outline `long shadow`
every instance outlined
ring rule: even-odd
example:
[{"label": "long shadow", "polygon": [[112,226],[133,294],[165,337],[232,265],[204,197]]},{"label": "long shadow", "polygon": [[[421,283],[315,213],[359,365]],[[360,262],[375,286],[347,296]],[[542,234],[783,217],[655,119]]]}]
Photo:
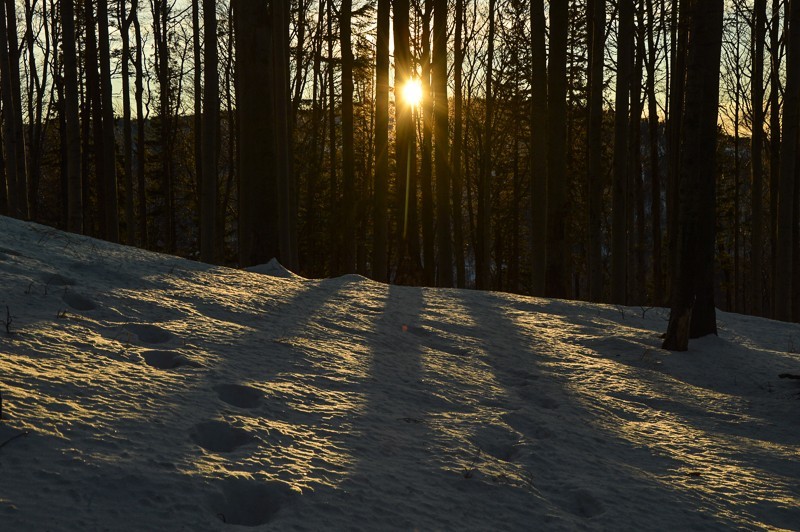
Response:
[{"label": "long shadow", "polygon": [[[527,471],[537,492],[552,505],[556,522],[573,526],[610,526],[614,523],[627,522],[632,529],[643,529],[678,512],[684,515],[686,507],[697,508],[697,527],[724,527],[725,519],[708,512],[690,496],[660,482],[656,479],[678,464],[666,456],[651,456],[650,450],[611,433],[605,434],[601,426],[592,431],[583,426],[571,426],[566,420],[589,419],[602,414],[602,408],[591,408],[573,391],[576,383],[565,377],[575,360],[570,360],[570,341],[566,330],[547,330],[554,322],[549,319],[537,327],[522,328],[509,317],[509,311],[519,314],[519,301],[499,294],[485,294],[479,299],[462,291],[460,300],[480,329],[489,333],[485,340],[485,361],[492,369],[495,379],[504,388],[508,403],[498,406],[498,417],[520,437],[520,444],[528,450],[513,457],[517,466]],[[650,510],[626,516],[624,506],[614,502],[622,493],[640,493],[639,506],[646,505]],[[549,310],[548,305],[535,304],[525,310]],[[618,457],[626,457],[623,464]]]}]

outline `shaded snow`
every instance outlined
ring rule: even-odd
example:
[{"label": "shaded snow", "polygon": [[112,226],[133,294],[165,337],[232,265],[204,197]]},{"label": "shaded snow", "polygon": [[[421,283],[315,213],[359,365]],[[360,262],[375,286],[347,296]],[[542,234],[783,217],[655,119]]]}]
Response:
[{"label": "shaded snow", "polygon": [[[385,286],[354,275],[322,281],[301,279],[275,263],[254,273],[204,265],[0,218],[0,391],[3,397],[0,447],[0,521],[2,530],[170,529],[227,529],[240,525],[279,529],[667,530],[753,528],[797,529],[800,522],[799,383],[777,375],[800,372],[800,326],[720,312],[720,337],[693,341],[687,354],[659,350],[668,312],[663,309],[626,308],[468,291]],[[12,318],[10,336],[3,331],[6,305]]]}]

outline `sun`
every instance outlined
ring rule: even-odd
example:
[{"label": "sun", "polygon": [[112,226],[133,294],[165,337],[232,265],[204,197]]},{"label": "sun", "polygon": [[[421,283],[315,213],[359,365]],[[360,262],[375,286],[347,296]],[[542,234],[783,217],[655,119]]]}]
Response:
[{"label": "sun", "polygon": [[403,98],[408,105],[415,107],[419,105],[422,99],[423,93],[420,79],[412,78],[405,83],[402,88],[402,94]]}]

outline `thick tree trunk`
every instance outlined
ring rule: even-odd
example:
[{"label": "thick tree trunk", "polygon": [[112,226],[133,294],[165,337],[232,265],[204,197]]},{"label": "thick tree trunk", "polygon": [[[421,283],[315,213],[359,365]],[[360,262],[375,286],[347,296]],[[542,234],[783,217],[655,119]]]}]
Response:
[{"label": "thick tree trunk", "polygon": [[688,49],[685,101],[683,117],[683,136],[680,161],[681,183],[679,245],[672,287],[672,307],[669,325],[663,347],[672,350],[685,351],[688,347],[688,339],[716,333],[716,322],[713,293],[714,289],[715,209],[715,161],[719,96],[719,74],[724,4],[723,0],[704,0],[692,3],[690,39]]},{"label": "thick tree trunk", "polygon": [[342,185],[342,216],[341,236],[342,264],[345,273],[355,272],[356,210],[355,169],[353,138],[354,134],[353,117],[353,96],[354,92],[353,77],[353,57],[351,37],[352,0],[342,0],[340,23],[340,43],[342,58]]},{"label": "thick tree trunk", "polygon": [[271,32],[267,2],[263,0],[234,0],[234,16],[236,43],[236,80],[239,151],[239,203],[238,216],[239,244],[239,265],[243,267],[264,263],[279,256],[279,238],[278,191],[274,157],[275,152],[273,107],[264,103],[271,101],[273,61]]},{"label": "thick tree trunk", "polygon": [[454,59],[454,112],[453,116],[454,128],[452,156],[452,191],[453,237],[456,277],[456,286],[463,289],[466,284],[465,258],[462,213],[463,191],[462,161],[463,131],[463,60],[464,56],[463,43],[464,19],[464,0],[456,0],[455,15]]},{"label": "thick tree trunk", "polygon": [[7,6],[4,0],[0,6],[0,74],[3,111],[3,141],[5,152],[5,165],[9,207],[8,212],[13,216],[20,218],[25,218],[27,213],[24,180],[24,161],[18,160],[18,152],[17,145],[21,136],[17,131],[17,123],[14,117],[14,110],[16,106],[14,99],[13,80],[9,50],[9,33],[5,23]]},{"label": "thick tree trunk", "polygon": [[547,252],[546,293],[547,297],[564,298],[568,295],[567,226],[568,198],[567,193],[567,134],[566,130],[567,114],[567,51],[569,22],[567,2],[555,2],[550,5],[550,56],[548,76],[548,129],[549,133],[548,154],[548,216],[547,227],[548,237]]},{"label": "thick tree trunk", "polygon": [[780,158],[780,176],[778,206],[778,231],[775,291],[776,318],[789,322],[792,318],[793,229],[793,218],[797,156],[798,135],[800,128],[800,0],[791,0],[788,6],[789,27],[787,57],[786,86],[784,96],[784,107],[782,125],[782,138]]}]

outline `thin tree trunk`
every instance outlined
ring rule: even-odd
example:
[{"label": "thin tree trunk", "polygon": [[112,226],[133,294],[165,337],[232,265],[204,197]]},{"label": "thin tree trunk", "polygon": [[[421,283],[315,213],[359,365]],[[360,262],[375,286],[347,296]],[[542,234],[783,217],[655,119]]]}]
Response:
[{"label": "thin tree trunk", "polygon": [[456,278],[456,286],[463,289],[466,284],[466,276],[463,229],[462,212],[463,181],[462,172],[462,160],[463,100],[463,56],[464,0],[456,0],[455,15],[454,64],[454,113],[453,117],[454,127],[452,158],[452,196],[453,232]]},{"label": "thin tree trunk", "polygon": [[388,222],[387,218],[389,166],[388,152],[389,108],[389,56],[390,0],[379,0],[377,18],[376,99],[375,122],[376,126],[375,139],[375,165],[373,239],[372,277],[379,282],[388,282],[387,246],[388,232]]},{"label": "thin tree trunk", "polygon": [[568,199],[567,192],[567,133],[566,129],[567,115],[567,51],[569,23],[567,2],[555,2],[550,5],[550,56],[548,76],[548,141],[548,220],[547,225],[548,237],[547,254],[546,293],[547,297],[562,298],[567,297],[568,291],[567,232]]},{"label": "thin tree trunk", "polygon": [[97,14],[98,28],[98,45],[100,74],[101,114],[103,142],[102,151],[103,181],[99,185],[104,191],[105,202],[104,209],[105,223],[105,231],[104,238],[112,242],[119,242],[119,221],[116,172],[116,158],[111,78],[108,6],[108,1],[97,2],[98,8]]},{"label": "thin tree trunk", "polygon": [[771,271],[772,291],[771,289],[772,316],[775,317],[777,313],[776,304],[777,293],[783,289],[777,284],[778,252],[778,204],[780,175],[781,127],[780,92],[780,67],[781,59],[779,39],[780,35],[780,12],[781,0],[772,0],[772,16],[770,34],[771,68],[770,89],[770,160],[770,233],[772,264]]},{"label": "thin tree trunk", "polygon": [[604,177],[602,161],[603,82],[606,13],[606,0],[591,0],[591,10],[586,22],[589,30],[589,119],[587,131],[588,227],[588,257],[588,270],[589,300],[596,302],[601,301],[603,296],[602,239],[601,224]]},{"label": "thin tree trunk", "polygon": [[491,252],[491,196],[493,163],[492,144],[492,130],[494,99],[493,92],[493,74],[496,0],[489,0],[488,43],[486,59],[486,83],[484,103],[484,112],[482,160],[478,190],[478,203],[477,216],[478,232],[476,266],[476,284],[478,289],[487,290],[491,289],[491,274],[490,270]]},{"label": "thin tree trunk", "polygon": [[612,302],[624,305],[627,301],[627,247],[628,237],[626,229],[629,205],[627,205],[630,162],[628,147],[629,137],[629,124],[630,96],[634,57],[633,53],[634,25],[633,0],[619,0],[619,26],[617,44],[617,68],[615,110],[615,122],[612,200],[612,246],[611,250],[612,266]]},{"label": "thin tree trunk", "polygon": [[651,172],[651,204],[653,279],[653,294],[652,303],[657,306],[664,305],[664,295],[662,263],[661,194],[661,179],[659,149],[659,122],[655,84],[657,62],[654,34],[656,27],[652,0],[646,0],[647,18],[649,23],[646,29],[648,42],[647,79],[648,113],[650,174]]},{"label": "thin tree trunk", "polygon": [[216,3],[212,0],[203,0],[204,38],[204,84],[203,109],[201,125],[202,151],[202,184],[200,188],[200,259],[208,263],[216,263],[221,258],[216,256],[217,242],[218,237],[216,233],[217,225],[218,191],[217,132],[220,112],[217,28]]},{"label": "thin tree trunk", "polygon": [[433,103],[436,174],[437,216],[437,260],[438,264],[437,287],[453,287],[453,274],[449,194],[450,190],[449,143],[449,108],[447,90],[447,23],[448,13],[446,0],[435,0],[434,7],[432,65]]},{"label": "thin tree trunk", "polygon": [[77,78],[77,61],[75,29],[75,17],[73,0],[61,0],[62,42],[62,50],[64,65],[64,110],[66,130],[67,178],[67,230],[76,233],[83,233],[83,216],[81,154],[78,83]]},{"label": "thin tree trunk", "polygon": [[[542,296],[546,294],[548,239],[548,122],[547,117],[548,113],[546,51],[546,30],[543,0],[531,0],[531,60],[532,64],[531,77],[531,130],[530,179],[531,201],[530,205],[531,215],[531,294],[537,296]],[[596,0],[599,4],[604,0]]]},{"label": "thin tree trunk", "polygon": [[[200,0],[192,0],[192,41],[194,64],[193,81],[194,97],[193,106],[194,160],[195,182],[197,193],[197,204],[201,205],[202,187],[203,152],[202,143],[202,112],[203,88],[202,84],[203,70],[202,50],[200,40]],[[197,226],[200,227],[199,213],[198,211]]]},{"label": "thin tree trunk", "polygon": [[763,243],[763,158],[764,136],[764,51],[766,36],[766,0],[755,0],[752,37],[753,45],[753,78],[751,82],[753,118],[752,123],[751,148],[752,196],[752,256],[751,277],[749,282],[752,308],[753,315],[762,315],[763,311],[762,303],[763,297],[762,269]]},{"label": "thin tree trunk", "polygon": [[434,235],[432,173],[432,124],[433,102],[431,97],[430,22],[432,14],[432,0],[424,0],[424,7],[421,39],[422,43],[421,74],[422,97],[421,106],[422,128],[422,142],[420,183],[422,202],[422,211],[421,215],[423,244],[423,284],[431,287],[434,283],[435,270],[434,261]]},{"label": "thin tree trunk", "polygon": [[353,79],[353,56],[351,38],[351,30],[352,0],[342,0],[340,23],[340,43],[342,58],[342,198],[341,206],[342,210],[341,241],[342,261],[341,265],[346,273],[355,272],[355,239],[356,201],[353,135],[353,96],[354,92]]}]

